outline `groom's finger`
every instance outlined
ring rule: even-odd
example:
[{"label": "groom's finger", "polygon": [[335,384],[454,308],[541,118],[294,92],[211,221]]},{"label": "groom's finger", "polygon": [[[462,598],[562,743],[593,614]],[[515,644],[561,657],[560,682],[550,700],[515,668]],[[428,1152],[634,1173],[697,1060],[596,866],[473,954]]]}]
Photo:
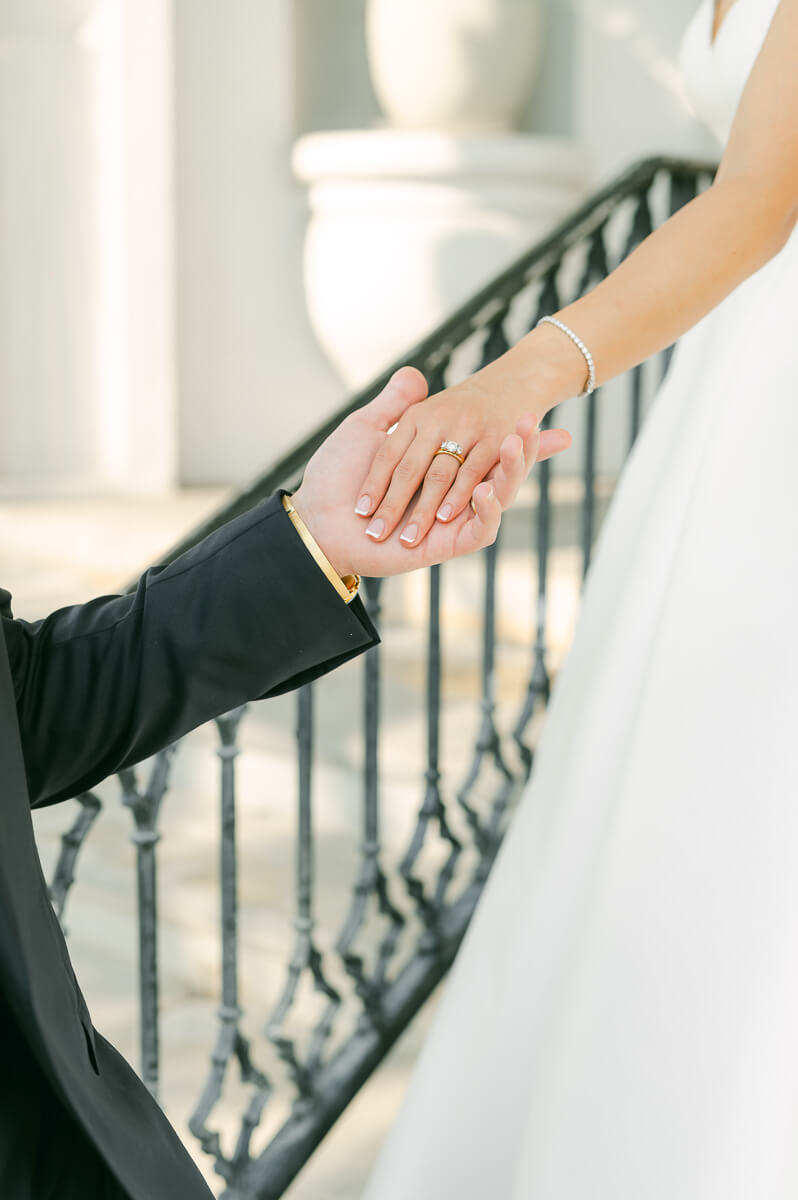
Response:
[{"label": "groom's finger", "polygon": [[541,443],[541,433],[538,418],[532,413],[527,413],[518,420],[514,432],[521,439],[523,446],[523,453],[525,468],[525,475],[528,474],[538,457]]},{"label": "groom's finger", "polygon": [[458,545],[459,553],[472,551],[492,545],[496,538],[501,520],[502,508],[493,483],[487,481],[478,485],[473,494],[474,514],[462,529],[462,534],[467,536],[470,545]]},{"label": "groom's finger", "polygon": [[537,462],[542,462],[570,448],[572,441],[571,433],[564,429],[557,428],[549,430],[541,431],[539,447],[537,454]]},{"label": "groom's finger", "polygon": [[535,463],[544,461],[570,448],[572,441],[570,433],[560,428],[540,430],[538,418],[531,412],[523,416],[516,425],[515,432],[523,439],[527,473]]},{"label": "groom's finger", "polygon": [[385,432],[393,426],[410,406],[425,399],[427,395],[427,384],[424,376],[418,369],[408,366],[404,366],[395,372],[383,390],[367,405],[361,411],[378,430]]},{"label": "groom's finger", "polygon": [[[537,447],[538,436],[536,432],[529,435],[527,445],[519,434],[510,435],[501,442],[499,463],[494,470],[492,480],[495,493],[501,508],[505,509],[514,503],[521,485],[527,474],[526,464],[530,459],[533,463]],[[528,460],[525,450],[530,454]]]}]

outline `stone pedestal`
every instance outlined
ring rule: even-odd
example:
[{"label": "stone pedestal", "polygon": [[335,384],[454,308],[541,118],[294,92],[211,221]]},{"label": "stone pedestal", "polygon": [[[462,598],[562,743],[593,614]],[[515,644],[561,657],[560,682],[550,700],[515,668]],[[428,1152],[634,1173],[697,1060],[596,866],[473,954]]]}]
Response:
[{"label": "stone pedestal", "polygon": [[305,288],[311,323],[322,347],[348,385],[356,389],[399,357],[498,272],[543,236],[581,200],[585,187],[583,156],[571,141],[519,133],[467,134],[393,129],[306,135],[295,146],[293,162],[296,175],[308,186],[311,215],[305,247]]}]

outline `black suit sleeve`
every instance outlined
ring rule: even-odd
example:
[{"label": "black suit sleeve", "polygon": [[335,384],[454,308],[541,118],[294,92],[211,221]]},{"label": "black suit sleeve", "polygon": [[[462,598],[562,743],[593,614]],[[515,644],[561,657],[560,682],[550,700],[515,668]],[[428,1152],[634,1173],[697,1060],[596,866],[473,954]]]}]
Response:
[{"label": "black suit sleeve", "polygon": [[148,569],[131,595],[107,597],[58,611],[32,624],[11,617],[8,593],[0,593],[4,613],[2,623],[14,680],[20,730],[32,806],[50,804],[77,794],[118,770],[148,757],[186,732],[248,700],[277,695],[321,675],[377,642],[377,635],[359,599],[347,606],[310,557],[275,495],[215,532],[168,566]]}]

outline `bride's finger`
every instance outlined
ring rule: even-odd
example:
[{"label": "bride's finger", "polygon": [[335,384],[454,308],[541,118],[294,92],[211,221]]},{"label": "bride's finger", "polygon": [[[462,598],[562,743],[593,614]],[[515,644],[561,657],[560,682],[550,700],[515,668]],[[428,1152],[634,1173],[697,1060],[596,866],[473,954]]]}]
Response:
[{"label": "bride's finger", "polygon": [[415,427],[412,421],[401,421],[391,434],[385,437],[371,464],[367,477],[360,490],[361,493],[355,507],[356,514],[366,517],[371,515],[383,499],[397,465],[405,456],[415,437]]},{"label": "bride's finger", "polygon": [[[449,485],[448,465],[443,464],[443,456],[433,457],[434,453],[427,449],[423,438],[414,435],[413,441],[403,456],[393,469],[386,492],[376,508],[366,529],[366,533],[373,541],[383,541],[393,532],[425,478],[444,492]],[[391,443],[395,434],[386,440]]]},{"label": "bride's finger", "polygon": [[[452,455],[435,455],[426,475],[418,503],[410,511],[400,537],[405,544],[414,545],[423,539],[435,523],[436,517],[443,522],[449,521],[465,508],[477,485],[486,477],[496,461],[497,453],[495,445],[485,441],[472,450],[461,465]],[[446,497],[456,492],[462,498],[456,512],[450,507],[448,511],[442,508]]]},{"label": "bride's finger", "polygon": [[[459,471],[451,489],[443,499],[436,514],[439,521],[448,522],[454,519],[463,511],[470,500],[476,486],[483,478],[492,478],[499,466],[499,453],[496,448],[497,443],[484,439],[471,453],[465,465]],[[538,453],[540,438],[538,420],[534,414],[529,413],[520,418],[510,441],[506,437],[501,444],[509,454],[509,447],[513,446],[521,456],[523,473],[513,487],[517,490],[527,471],[535,461]],[[472,460],[479,465],[479,473],[466,471],[466,467]],[[499,494],[503,508],[512,503],[512,499],[503,500],[504,490]]]},{"label": "bride's finger", "polygon": [[[407,455],[416,433],[413,405],[402,417],[395,429],[385,441],[373,461],[360,490],[360,495],[355,506],[355,513],[363,517],[372,516],[386,496],[397,468]],[[397,516],[397,520],[405,509],[401,509]]]}]

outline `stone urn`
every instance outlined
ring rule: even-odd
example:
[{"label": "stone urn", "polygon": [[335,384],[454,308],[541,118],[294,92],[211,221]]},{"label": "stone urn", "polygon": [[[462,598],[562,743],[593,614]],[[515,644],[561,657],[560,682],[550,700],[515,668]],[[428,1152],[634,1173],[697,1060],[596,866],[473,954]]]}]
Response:
[{"label": "stone urn", "polygon": [[362,386],[436,326],[495,275],[551,230],[584,197],[585,157],[571,141],[514,133],[452,135],[442,131],[382,129],[308,134],[294,145],[294,173],[308,188],[311,217],[305,242],[304,281],[309,315],[316,337],[340,376],[352,389]]},{"label": "stone urn", "polygon": [[370,72],[377,97],[390,123],[397,128],[443,128],[450,132],[478,132],[513,129],[529,99],[537,76],[542,42],[542,0],[366,0],[366,35]]}]

